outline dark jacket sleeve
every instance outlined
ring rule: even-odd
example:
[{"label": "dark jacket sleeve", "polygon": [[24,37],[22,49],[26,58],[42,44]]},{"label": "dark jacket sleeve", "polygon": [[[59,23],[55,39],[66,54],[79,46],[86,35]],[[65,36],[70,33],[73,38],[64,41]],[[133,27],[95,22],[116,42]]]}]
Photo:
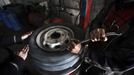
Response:
[{"label": "dark jacket sleeve", "polygon": [[128,30],[125,34],[120,37],[118,37],[115,41],[114,39],[112,43],[111,41],[111,43],[106,49],[106,51],[105,49],[107,59],[110,65],[111,66],[113,67],[117,67],[121,69],[122,70],[124,70],[129,68],[134,67],[134,36],[133,29],[134,31],[134,26],[132,27],[130,27],[132,28]]},{"label": "dark jacket sleeve", "polygon": [[22,58],[18,57],[17,57],[5,65],[2,71],[3,71],[2,74],[5,75],[21,75],[22,69],[23,71],[24,64],[24,60]]},{"label": "dark jacket sleeve", "polygon": [[111,1],[110,3],[103,7],[99,13],[97,15],[93,21],[92,21],[90,26],[89,27],[89,31],[90,31],[96,28],[101,28],[104,22],[107,15],[109,11],[112,7],[114,5],[114,1]]},{"label": "dark jacket sleeve", "polygon": [[0,38],[0,46],[3,46],[1,47],[10,45],[21,42],[22,40],[21,41],[21,36],[19,35],[12,35],[6,36],[8,35],[4,36],[6,35],[1,35]]}]

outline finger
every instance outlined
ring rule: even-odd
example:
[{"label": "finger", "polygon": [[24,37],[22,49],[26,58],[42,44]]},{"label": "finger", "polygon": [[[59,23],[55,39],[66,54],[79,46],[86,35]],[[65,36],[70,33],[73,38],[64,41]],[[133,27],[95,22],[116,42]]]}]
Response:
[{"label": "finger", "polygon": [[71,51],[73,48],[74,47],[72,41],[71,43],[68,47],[67,50]]},{"label": "finger", "polygon": [[73,49],[76,45],[76,43],[74,42],[72,42],[71,46]]},{"label": "finger", "polygon": [[32,31],[28,33],[29,37],[33,32]]},{"label": "finger", "polygon": [[95,31],[90,32],[90,38],[93,43],[94,41],[94,33],[92,33]]},{"label": "finger", "polygon": [[95,42],[95,40],[91,39],[92,42]]},{"label": "finger", "polygon": [[27,45],[25,46],[24,47],[22,50],[23,53],[27,53],[29,50],[29,46]]},{"label": "finger", "polygon": [[22,35],[21,39],[23,40],[28,38],[32,33],[33,32],[27,32],[26,34]]},{"label": "finger", "polygon": [[27,48],[26,44],[21,51],[24,52],[25,52]]},{"label": "finger", "polygon": [[106,34],[104,29],[103,28],[101,33],[102,37],[106,37]]},{"label": "finger", "polygon": [[97,33],[96,39],[97,37],[97,41],[100,41],[101,33],[101,31],[98,27],[97,31],[96,35]]},{"label": "finger", "polygon": [[74,40],[74,42],[73,40],[74,44],[79,44],[81,42],[78,40]]},{"label": "finger", "polygon": [[101,31],[101,35],[100,33],[101,37],[101,41],[105,41],[103,42],[107,41],[108,37],[107,39],[105,31],[103,28]]},{"label": "finger", "polygon": [[108,39],[109,38],[105,37],[104,41],[105,43]]},{"label": "finger", "polygon": [[95,38],[94,36],[94,40],[92,41],[97,42],[98,41],[96,36]]},{"label": "finger", "polygon": [[77,45],[76,42],[75,44],[73,40],[68,48],[69,51],[72,51],[75,47]]},{"label": "finger", "polygon": [[93,38],[94,42],[95,42],[99,41],[97,40],[98,38],[98,34],[99,36],[97,29],[93,32]]}]

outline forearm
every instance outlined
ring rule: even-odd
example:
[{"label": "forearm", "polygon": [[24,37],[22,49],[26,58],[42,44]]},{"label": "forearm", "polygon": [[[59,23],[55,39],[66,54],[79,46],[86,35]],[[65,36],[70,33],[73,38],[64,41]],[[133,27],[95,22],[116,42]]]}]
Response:
[{"label": "forearm", "polygon": [[3,74],[6,75],[19,75],[21,72],[24,66],[24,60],[22,58],[18,57],[16,58],[12,61],[11,61],[7,64],[5,66],[3,70]]},{"label": "forearm", "polygon": [[13,44],[18,43],[22,41],[21,38],[21,36],[17,35],[14,35],[10,36],[0,36],[0,46],[7,46]]},{"label": "forearm", "polygon": [[114,2],[112,0],[111,3],[110,3],[105,6],[104,7],[98,14],[95,18],[91,23],[90,28],[90,30],[97,28],[101,28],[104,22],[109,11],[112,7]]}]

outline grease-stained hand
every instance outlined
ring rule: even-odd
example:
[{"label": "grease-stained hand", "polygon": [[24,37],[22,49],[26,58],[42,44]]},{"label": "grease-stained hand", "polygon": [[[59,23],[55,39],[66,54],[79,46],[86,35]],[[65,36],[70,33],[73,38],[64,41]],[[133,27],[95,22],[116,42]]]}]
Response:
[{"label": "grease-stained hand", "polygon": [[24,40],[28,38],[28,37],[32,35],[32,31],[30,32],[28,32],[21,36],[21,39]]},{"label": "grease-stained hand", "polygon": [[29,45],[25,45],[21,50],[22,51],[20,51],[16,54],[24,60],[26,60],[26,59],[28,55],[29,49]]},{"label": "grease-stained hand", "polygon": [[94,29],[94,30],[90,32],[90,38],[92,42],[103,41],[104,42],[108,40],[107,36],[106,35],[105,29],[101,28],[96,28],[98,29]]},{"label": "grease-stained hand", "polygon": [[79,40],[71,40],[71,42],[67,49],[68,50],[72,53],[77,54],[79,53],[81,49],[81,45]]}]

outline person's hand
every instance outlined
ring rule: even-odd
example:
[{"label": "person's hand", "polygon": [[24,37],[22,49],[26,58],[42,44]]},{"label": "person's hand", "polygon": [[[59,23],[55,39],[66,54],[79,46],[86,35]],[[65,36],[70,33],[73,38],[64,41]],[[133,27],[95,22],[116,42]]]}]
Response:
[{"label": "person's hand", "polygon": [[107,39],[105,29],[101,28],[96,28],[98,29],[94,29],[94,30],[90,32],[90,38],[92,42],[103,41],[104,42],[108,40],[108,37]]},{"label": "person's hand", "polygon": [[21,36],[21,39],[24,40],[28,38],[32,33],[32,31],[30,32],[28,32]]},{"label": "person's hand", "polygon": [[29,46],[27,45],[25,45],[20,52],[19,52],[16,54],[24,60],[26,60],[29,50]]},{"label": "person's hand", "polygon": [[81,45],[79,41],[80,40],[72,40],[70,45],[68,46],[67,51],[68,49],[71,53],[78,54],[79,53],[81,49]]}]

